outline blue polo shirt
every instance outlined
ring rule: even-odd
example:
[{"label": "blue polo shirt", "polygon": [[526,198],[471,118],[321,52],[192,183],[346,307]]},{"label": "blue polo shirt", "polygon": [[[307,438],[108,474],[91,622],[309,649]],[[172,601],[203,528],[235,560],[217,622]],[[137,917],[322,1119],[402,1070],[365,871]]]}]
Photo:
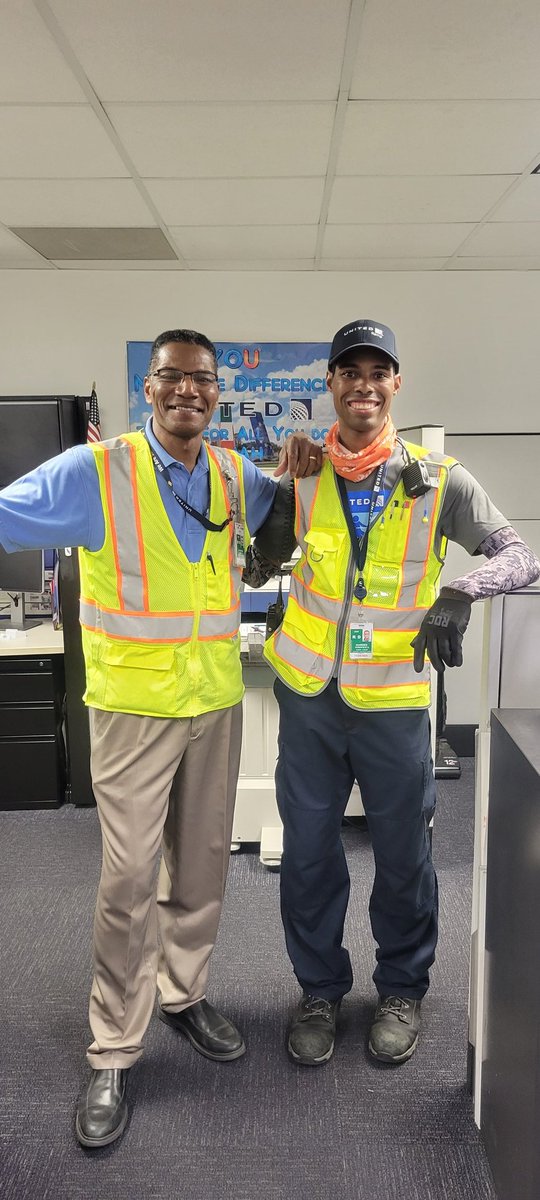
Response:
[{"label": "blue polo shirt", "polygon": [[[104,544],[105,526],[95,459],[90,446],[78,445],[49,460],[0,491],[0,542],[8,552],[36,548],[80,546],[96,552]],[[193,471],[189,473],[185,466],[173,459],[154,437],[151,415],[145,425],[148,440],[169,472],[175,492],[198,511],[206,515],[210,501],[210,482],[208,458],[204,442]],[[158,471],[157,480],[165,511],[179,542],[189,561],[196,562],[201,557],[206,531],[197,520],[186,513],[174,498],[169,487]],[[272,507],[278,482],[265,474],[247,459],[243,460],[246,506],[246,520],[252,535],[263,525]]]}]

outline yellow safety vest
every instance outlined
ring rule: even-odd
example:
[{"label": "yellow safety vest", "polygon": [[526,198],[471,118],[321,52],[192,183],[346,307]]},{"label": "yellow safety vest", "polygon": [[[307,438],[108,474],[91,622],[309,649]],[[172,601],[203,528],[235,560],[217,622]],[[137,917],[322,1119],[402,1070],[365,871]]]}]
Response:
[{"label": "yellow safety vest", "polygon": [[[266,643],[265,655],[278,675],[292,690],[307,695],[319,694],[336,674],[341,697],[353,708],[368,710],[426,708],[430,702],[429,662],[422,675],[415,672],[411,645],[424,615],[436,598],[436,583],[444,562],[445,538],[438,557],[434,549],[437,524],[448,476],[448,466],[455,461],[406,443],[411,457],[425,459],[433,486],[425,496],[412,500],[406,496],[400,476],[385,508],[371,526],[363,574],[367,595],[362,603],[352,595],[358,572],[333,468],[327,460],[318,476],[296,481],[296,536],[302,555],[291,576],[289,599],[283,624]],[[373,624],[372,653],[367,660],[358,656],[358,634],[353,627],[362,623]]]},{"label": "yellow safety vest", "polygon": [[[99,552],[80,549],[81,598],[80,615],[86,671],[85,703],[95,708],[161,717],[187,717],[231,706],[242,699],[243,689],[239,647],[241,569],[233,563],[234,520],[220,532],[207,531],[200,562],[190,562],[179,543],[163,506],[148,443],[141,432],[92,445],[98,473],[105,524],[105,541]],[[229,515],[244,521],[245,505],[242,458],[233,452],[207,448],[210,474],[210,520],[219,525]],[[250,534],[245,526],[246,545]]]}]

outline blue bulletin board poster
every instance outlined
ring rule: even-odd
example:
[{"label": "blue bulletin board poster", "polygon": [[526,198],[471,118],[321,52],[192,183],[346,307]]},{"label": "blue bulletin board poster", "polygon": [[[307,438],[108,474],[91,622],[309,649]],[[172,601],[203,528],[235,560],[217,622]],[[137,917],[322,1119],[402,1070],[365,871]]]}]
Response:
[{"label": "blue bulletin board poster", "polygon": [[[205,434],[208,441],[242,452],[253,461],[269,464],[277,462],[282,444],[290,433],[303,430],[315,440],[323,442],[326,432],[336,419],[331,395],[326,386],[326,374],[330,343],[261,342],[257,343],[216,342],[220,396],[212,421]],[[127,356],[130,432],[143,428],[150,411],[145,399],[143,384],[147,370],[152,342],[127,342]]]}]

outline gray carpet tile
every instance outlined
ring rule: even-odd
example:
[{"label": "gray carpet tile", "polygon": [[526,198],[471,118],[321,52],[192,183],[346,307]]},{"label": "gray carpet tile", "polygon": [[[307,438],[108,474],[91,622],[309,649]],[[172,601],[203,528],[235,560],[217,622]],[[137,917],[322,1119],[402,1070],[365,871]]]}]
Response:
[{"label": "gray carpet tile", "polygon": [[423,1031],[417,1054],[398,1070],[373,1062],[365,1049],[373,1006],[373,947],[366,913],[374,866],[367,831],[352,826],[343,829],[352,882],[346,936],[355,974],[354,988],[342,1005],[335,1057],[321,1070],[294,1068],[285,1055],[285,1022],[299,994],[283,944],[279,914],[279,875],[263,869],[255,852],[232,855],[223,918],[212,964],[209,997],[241,1025],[248,1045],[247,1056],[230,1064],[215,1064],[194,1053],[188,1042],[154,1017],[147,1033],[144,1057],[130,1075],[130,1121],[122,1141],[97,1153],[81,1150],[72,1129],[77,1093],[88,1077],[83,1052],[90,1038],[86,1013],[91,974],[90,947],[93,905],[99,873],[100,835],[95,809],[0,813],[2,1072],[0,1095],[0,1193],[3,1200],[273,1200],[337,1200],[443,1200],[496,1200],[466,1085],[467,1009],[473,819],[473,763],[465,761],[462,781],[441,781],[433,842],[441,893],[441,940],[431,988],[423,1007]]}]

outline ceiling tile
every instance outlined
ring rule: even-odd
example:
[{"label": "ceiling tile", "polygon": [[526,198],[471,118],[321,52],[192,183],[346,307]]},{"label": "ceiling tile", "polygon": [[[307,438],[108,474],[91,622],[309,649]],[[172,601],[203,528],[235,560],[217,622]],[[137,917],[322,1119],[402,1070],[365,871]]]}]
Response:
[{"label": "ceiling tile", "polygon": [[270,271],[293,272],[314,270],[314,257],[307,259],[277,259],[273,260],[265,259],[242,261],[236,259],[228,260],[202,260],[194,259],[187,262],[190,270],[199,270],[229,272],[266,272]]},{"label": "ceiling tile", "polygon": [[[430,0],[368,0],[364,14],[360,46],[352,81],[351,98],[540,98],[538,55],[540,30],[538,0],[485,0],[481,3],[473,3],[469,0],[452,0],[451,4]],[[392,61],[387,71],[381,67],[381,46],[387,47]],[[519,69],[512,70],[512,64],[519,64]]]},{"label": "ceiling tile", "polygon": [[520,174],[540,151],[540,101],[412,101],[406,102],[349,102],[337,170],[340,175],[393,175],[502,174]]},{"label": "ceiling tile", "polygon": [[239,263],[251,259],[266,260],[276,258],[284,259],[313,257],[315,250],[317,226],[293,226],[193,227],[186,227],[171,227],[169,231],[174,238],[183,257],[189,261],[196,259],[235,260]]},{"label": "ceiling tile", "polygon": [[[175,225],[217,225],[316,224],[319,219],[324,179],[249,179],[145,180],[146,187],[164,222]],[[1,191],[0,187],[0,215],[1,211]]]},{"label": "ceiling tile", "polygon": [[337,178],[334,183],[328,216],[330,224],[351,223],[403,223],[479,221],[517,176],[447,176],[437,176],[372,178],[367,176]]},{"label": "ceiling tile", "polygon": [[30,0],[0,0],[0,103],[11,102],[35,103],[40,102],[81,102],[85,99],[84,94],[41,18]]},{"label": "ceiling tile", "polygon": [[347,271],[360,272],[409,271],[436,271],[441,269],[447,261],[446,257],[404,258],[364,258],[345,259],[341,258],[322,258],[320,266],[321,270],[341,272]]},{"label": "ceiling tile", "polygon": [[139,226],[147,223],[152,215],[133,182],[127,179],[59,179],[55,180],[0,180],[0,221],[7,225],[86,226]]},{"label": "ceiling tile", "polygon": [[50,0],[51,8],[60,21],[83,68],[102,101],[242,101],[323,99],[334,100],[337,96],[350,4],[347,0],[279,0],[235,0],[235,4],[219,4],[202,0],[196,5],[170,0],[152,0],[152,4],[127,0]]},{"label": "ceiling tile", "polygon": [[372,224],[354,225],[327,225],[324,237],[323,256],[327,258],[369,257],[374,258],[431,257],[450,256],[474,227],[467,224],[442,224],[378,225]]},{"label": "ceiling tile", "polygon": [[235,177],[300,176],[325,176],[335,107],[333,104],[219,105],[110,105],[107,110],[141,176],[167,178],[230,177],[232,168]]},{"label": "ceiling tile", "polygon": [[91,176],[101,177],[112,176],[125,177],[128,172],[90,106],[29,106],[17,105],[0,108],[0,144],[3,148],[0,160],[0,178],[77,178]]},{"label": "ceiling tile", "polygon": [[501,256],[510,255],[515,256],[540,255],[540,221],[532,222],[508,223],[487,223],[474,233],[465,246],[459,250],[460,255],[471,256]]},{"label": "ceiling tile", "polygon": [[529,255],[531,256],[509,257],[458,257],[451,259],[447,265],[449,270],[467,270],[471,271],[496,270],[519,271],[540,270],[540,255]]},{"label": "ceiling tile", "polygon": [[501,202],[492,218],[497,221],[540,221],[540,174],[532,174],[521,179],[518,185],[508,197]]},{"label": "ceiling tile", "polygon": [[82,270],[111,272],[126,271],[176,271],[185,269],[185,264],[176,259],[168,260],[143,260],[139,259],[129,260],[104,259],[102,260],[52,260],[52,265],[60,270]]}]

